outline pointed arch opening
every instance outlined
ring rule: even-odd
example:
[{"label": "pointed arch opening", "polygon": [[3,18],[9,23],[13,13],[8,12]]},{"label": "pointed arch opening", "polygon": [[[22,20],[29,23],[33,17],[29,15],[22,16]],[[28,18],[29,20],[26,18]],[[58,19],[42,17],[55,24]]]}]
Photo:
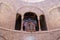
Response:
[{"label": "pointed arch opening", "polygon": [[46,20],[45,19],[45,15],[40,15],[40,27],[42,31],[48,30],[47,29]]},{"label": "pointed arch opening", "polygon": [[23,21],[24,19],[23,26],[23,30],[28,31],[39,31],[38,20],[37,15],[33,12],[27,12],[24,14],[24,17]]},{"label": "pointed arch opening", "polygon": [[15,26],[15,30],[21,30],[21,23],[22,19],[21,21],[21,16],[18,12],[16,15],[16,21]]}]

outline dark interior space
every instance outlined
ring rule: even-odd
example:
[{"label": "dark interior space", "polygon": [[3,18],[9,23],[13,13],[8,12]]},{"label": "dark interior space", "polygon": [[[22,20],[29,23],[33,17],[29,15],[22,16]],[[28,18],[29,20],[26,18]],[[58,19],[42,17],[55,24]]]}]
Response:
[{"label": "dark interior space", "polygon": [[40,17],[40,26],[42,31],[47,30],[47,25],[46,24],[45,17],[46,16],[42,15]]},{"label": "dark interior space", "polygon": [[[39,31],[38,19],[36,14],[33,12],[26,12],[24,15],[24,20],[23,18],[24,21],[27,20],[31,19],[32,20],[36,21],[36,25],[35,30],[38,31]],[[25,32],[25,27],[23,25],[23,29]]]},{"label": "dark interior space", "polygon": [[15,26],[15,30],[21,30],[21,15],[17,13],[16,16],[16,21]]}]

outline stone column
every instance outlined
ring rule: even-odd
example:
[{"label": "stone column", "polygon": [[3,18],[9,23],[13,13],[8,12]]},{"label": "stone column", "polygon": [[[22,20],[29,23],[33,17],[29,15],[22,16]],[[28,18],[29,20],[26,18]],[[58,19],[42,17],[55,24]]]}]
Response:
[{"label": "stone column", "polygon": [[21,19],[22,20],[21,25],[21,31],[23,31],[23,15]]},{"label": "stone column", "polygon": [[38,15],[38,19],[39,31],[41,30],[40,27],[40,17]]}]

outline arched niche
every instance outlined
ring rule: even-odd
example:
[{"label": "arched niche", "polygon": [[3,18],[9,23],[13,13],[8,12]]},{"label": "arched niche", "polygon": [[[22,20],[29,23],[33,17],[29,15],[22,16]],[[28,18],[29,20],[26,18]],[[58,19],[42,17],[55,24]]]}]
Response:
[{"label": "arched niche", "polygon": [[38,31],[39,29],[38,20],[37,15],[33,12],[27,12],[24,14],[23,23],[23,30],[28,31]]},{"label": "arched niche", "polygon": [[16,17],[15,28],[15,30],[21,30],[21,22],[22,24],[21,16],[18,12],[16,15]]},{"label": "arched niche", "polygon": [[15,11],[13,7],[14,6],[12,6],[8,3],[0,3],[0,27],[11,29],[14,29],[15,23]]},{"label": "arched niche", "polygon": [[35,12],[37,14],[35,15],[41,16],[39,15],[43,14],[43,10],[37,7],[33,6],[26,6],[28,5],[21,7],[16,11],[19,13],[23,16],[26,12]]},{"label": "arched niche", "polygon": [[60,18],[60,7],[55,7],[57,8],[53,8],[49,11],[48,16],[48,21],[49,29],[59,29],[60,27],[60,20],[59,22]]},{"label": "arched niche", "polygon": [[46,19],[44,14],[40,15],[40,27],[42,31],[46,31],[47,29]]},{"label": "arched niche", "polygon": [[[44,11],[41,9],[35,6],[26,6],[28,5],[21,7],[17,10],[18,13],[22,15],[22,21],[24,17],[24,14],[27,12],[34,12],[37,16],[38,20],[38,24],[40,19],[39,20],[39,16],[42,14],[44,14]],[[22,22],[23,24],[23,21]],[[40,26],[40,25],[39,24],[39,26]]]}]

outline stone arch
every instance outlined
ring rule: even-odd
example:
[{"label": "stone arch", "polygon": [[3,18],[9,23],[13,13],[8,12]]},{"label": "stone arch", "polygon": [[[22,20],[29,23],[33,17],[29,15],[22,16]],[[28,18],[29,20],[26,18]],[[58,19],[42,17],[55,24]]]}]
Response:
[{"label": "stone arch", "polygon": [[[27,6],[28,5],[19,8],[17,11],[18,13],[20,13],[23,17],[24,13],[26,13],[26,12],[35,12],[37,16],[38,15],[39,16],[40,14],[43,14],[44,12],[43,9],[40,9],[41,8],[35,7],[35,6]],[[38,13],[38,14],[37,14]]]},{"label": "stone arch", "polygon": [[[27,12],[23,15],[25,16],[30,16],[28,17],[32,16],[36,16],[37,18],[37,14],[33,12]],[[31,15],[29,15],[29,14],[30,14]]]},{"label": "stone arch", "polygon": [[[37,8],[39,7],[31,6],[26,6],[28,5],[21,7],[17,10],[18,13],[22,15],[22,20],[23,18],[25,13],[28,12],[32,12],[36,13],[36,14],[38,17],[38,21],[39,21],[39,17],[41,14],[45,14],[44,13],[43,9]],[[22,23],[23,24],[23,20]],[[39,23],[40,22],[38,22],[38,23]],[[22,25],[22,26],[23,26],[24,25]],[[39,26],[40,26],[40,25],[39,24]]]},{"label": "stone arch", "polygon": [[56,8],[60,7],[60,5],[56,5],[54,6],[50,8],[49,8],[48,12],[49,12]]},{"label": "stone arch", "polygon": [[15,11],[13,7],[12,5],[11,7],[11,5],[7,3],[1,2],[0,7],[0,17],[1,15],[0,20],[0,26],[4,27],[2,28],[14,29],[15,23]]},{"label": "stone arch", "polygon": [[[33,32],[34,31],[38,31],[39,29],[38,20],[37,15],[33,12],[27,12],[24,14],[24,18],[23,21],[24,21],[23,25],[24,23],[23,28],[25,27],[26,32],[27,31],[27,27],[28,29],[29,31],[30,27],[28,28],[28,26],[26,25],[29,25],[25,23],[31,22],[36,26],[32,27],[31,26]],[[28,24],[30,25],[31,25],[33,24]]]},{"label": "stone arch", "polygon": [[[49,10],[48,16],[49,20],[48,24],[51,30],[52,29],[56,29],[60,28],[60,20],[59,22],[60,18],[60,7],[59,6],[55,6],[57,7],[54,7]],[[50,19],[51,19],[51,20],[50,21]]]}]

